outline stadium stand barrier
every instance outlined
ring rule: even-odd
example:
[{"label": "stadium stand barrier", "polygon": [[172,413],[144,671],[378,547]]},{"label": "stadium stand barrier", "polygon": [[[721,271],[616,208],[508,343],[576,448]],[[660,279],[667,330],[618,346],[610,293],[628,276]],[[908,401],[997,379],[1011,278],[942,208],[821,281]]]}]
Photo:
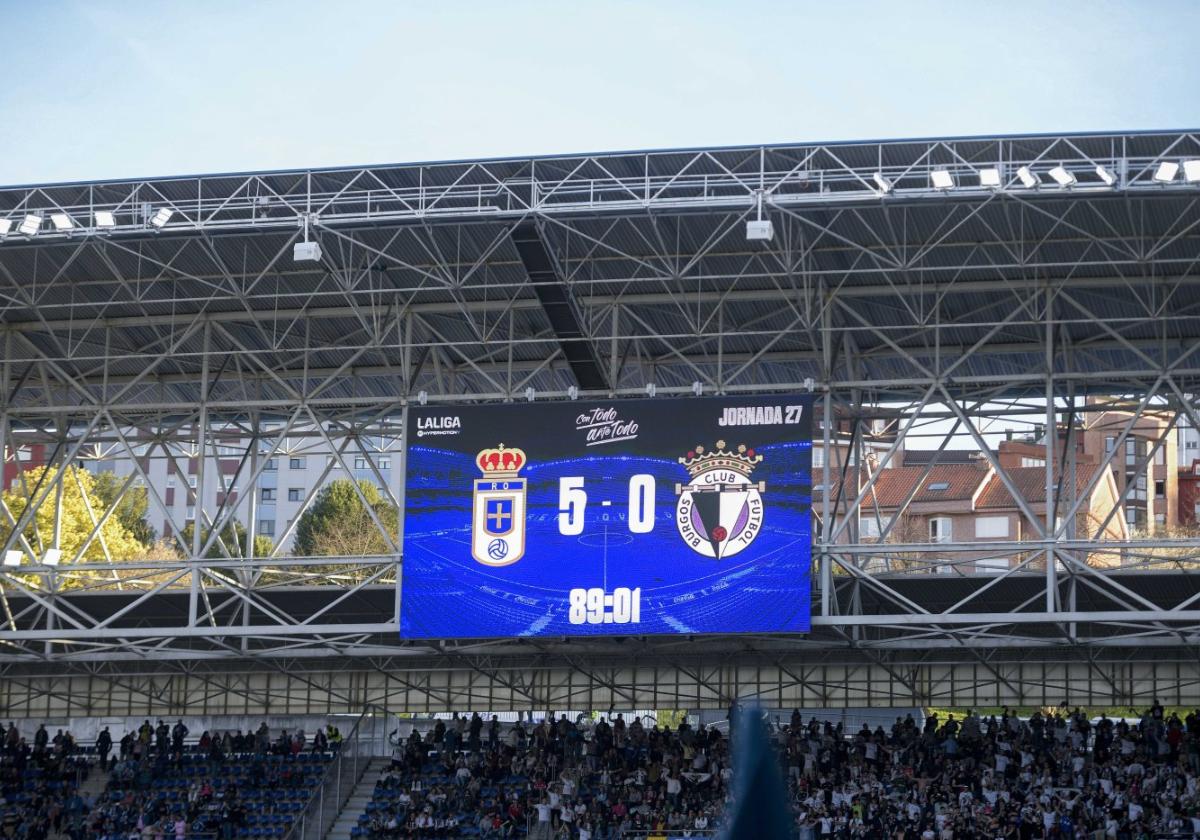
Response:
[{"label": "stadium stand barrier", "polygon": [[323,840],[377,752],[381,742],[379,728],[388,722],[387,712],[370,706],[357,719],[347,734],[343,735],[334,757],[302,811],[282,840]]}]

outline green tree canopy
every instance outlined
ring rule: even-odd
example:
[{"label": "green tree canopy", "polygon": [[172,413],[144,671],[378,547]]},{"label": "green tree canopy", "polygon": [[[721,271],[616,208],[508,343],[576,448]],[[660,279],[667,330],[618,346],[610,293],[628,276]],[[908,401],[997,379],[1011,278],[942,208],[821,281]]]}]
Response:
[{"label": "green tree canopy", "polygon": [[348,556],[385,555],[395,552],[371,516],[372,511],[394,541],[398,534],[399,512],[397,507],[385,499],[376,485],[366,480],[358,480],[358,486],[370,506],[369,511],[350,480],[340,479],[331,482],[321,490],[310,506],[304,511],[296,525],[294,553],[300,556]]},{"label": "green tree canopy", "polygon": [[[144,546],[117,515],[109,515],[93,539],[92,533],[107,507],[107,503],[97,491],[95,477],[86,470],[68,466],[63,474],[61,514],[58,545],[62,553],[63,562],[68,564],[83,547],[82,561],[101,562],[107,559],[105,552],[115,561],[133,559],[143,554]],[[28,505],[27,492],[35,501],[44,488],[52,485],[59,472],[55,467],[40,467],[26,471],[12,489],[0,495],[0,500],[7,509],[8,515],[0,514],[0,538],[6,541],[11,533],[12,523],[20,520]],[[52,489],[41,502],[23,533],[30,546],[40,555],[54,544],[55,524],[58,490]]]},{"label": "green tree canopy", "polygon": [[100,472],[94,476],[94,493],[102,502],[103,510],[116,503],[116,508],[112,515],[125,527],[127,531],[145,547],[151,546],[157,536],[147,520],[148,504],[148,495],[145,486],[130,486],[118,502],[117,497],[125,480],[110,472]]},{"label": "green tree canopy", "polygon": [[[204,554],[206,559],[223,559],[227,557],[248,557],[246,550],[248,536],[246,527],[240,522],[234,520],[222,530],[220,536]],[[260,534],[255,536],[254,547],[254,557],[259,558],[268,557],[274,549],[274,542],[268,537]],[[194,530],[194,524],[190,522],[181,531],[186,546],[185,554],[190,554]],[[205,527],[201,532],[200,544],[203,549],[211,530]]]}]

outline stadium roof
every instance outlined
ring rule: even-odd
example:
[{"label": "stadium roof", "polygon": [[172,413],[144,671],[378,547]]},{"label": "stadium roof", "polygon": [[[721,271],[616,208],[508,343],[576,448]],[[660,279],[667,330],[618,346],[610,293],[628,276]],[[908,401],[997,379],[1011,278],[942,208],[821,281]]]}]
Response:
[{"label": "stadium roof", "polygon": [[[1179,351],[1198,337],[1196,184],[1183,168],[1161,181],[1161,166],[1200,159],[1198,134],[1175,131],[1128,134],[1051,135],[671,150],[62,184],[0,189],[0,217],[13,223],[0,245],[0,322],[13,331],[8,358],[53,361],[59,376],[95,394],[142,376],[122,400],[160,406],[194,401],[205,347],[241,371],[214,386],[214,403],[281,400],[302,378],[339,372],[322,390],[324,400],[370,404],[426,390],[432,399],[507,398],[527,387],[553,395],[581,382],[593,390],[634,393],[653,380],[660,390],[793,388],[803,383],[854,383],[896,393],[935,372],[949,385],[1040,389],[1048,363],[1083,390],[1115,389],[1178,360],[1178,378],[1200,369]],[[293,261],[292,245],[305,237],[305,226],[324,253],[319,263]],[[546,271],[537,272],[513,233],[533,229]],[[775,226],[772,241],[747,241],[744,222],[759,215]],[[1047,173],[1061,164],[1077,179],[1061,187]],[[35,236],[17,232],[27,215],[37,217]],[[947,172],[954,187],[936,188],[933,172]],[[1040,185],[1026,188],[1019,170],[1027,165]],[[1000,186],[981,186],[984,170],[995,169]],[[97,226],[96,210],[114,213],[113,226]],[[408,376],[397,376],[405,346]],[[1048,323],[1055,357],[1045,354]],[[150,220],[169,209],[161,228]]]}]

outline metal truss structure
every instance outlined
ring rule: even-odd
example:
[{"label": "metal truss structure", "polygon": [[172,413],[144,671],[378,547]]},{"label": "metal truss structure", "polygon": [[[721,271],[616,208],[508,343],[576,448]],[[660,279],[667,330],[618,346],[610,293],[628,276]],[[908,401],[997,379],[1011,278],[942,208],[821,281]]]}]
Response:
[{"label": "metal truss structure", "polygon": [[[45,563],[47,547],[22,537],[33,511],[60,503],[67,471],[18,486],[20,513],[3,508],[6,566],[0,568],[0,710],[9,715],[152,713],[187,708],[211,711],[498,708],[713,707],[750,695],[778,705],[1127,703],[1200,700],[1200,538],[1172,532],[1105,542],[1078,530],[1077,515],[1094,483],[1080,483],[1070,444],[1100,411],[1123,413],[1111,459],[1147,416],[1163,421],[1143,467],[1183,421],[1200,427],[1200,185],[1162,166],[1200,158],[1200,133],[1010,137],[663,151],[0,188],[0,218],[15,223],[0,241],[0,434],[10,458],[40,443],[56,468],[101,451],[138,465],[121,492],[145,478],[147,459],[198,459],[198,498],[204,499],[207,459],[239,440],[238,475],[253,486],[267,459],[312,444],[332,453],[331,469],[379,437],[397,438],[408,403],[646,395],[812,391],[821,404],[824,463],[814,550],[814,631],[808,636],[479,641],[415,646],[398,642],[399,553],[365,558],[253,557],[221,540],[233,506],[197,510],[203,529],[167,534],[180,559]],[[980,449],[1034,527],[1024,540],[935,543],[863,538],[861,520],[875,515],[873,477],[907,446],[946,451],[966,444]],[[1046,506],[1026,504],[990,448],[998,421],[1058,431],[1044,436]],[[1008,561],[1003,575],[940,574],[980,555]],[[320,262],[295,262],[292,247],[308,238],[320,244]],[[747,241],[747,220],[770,219],[773,239]],[[96,541],[113,509],[92,511]],[[1073,175],[1065,186],[1046,175],[1059,165]],[[170,514],[150,489],[155,521]]]}]

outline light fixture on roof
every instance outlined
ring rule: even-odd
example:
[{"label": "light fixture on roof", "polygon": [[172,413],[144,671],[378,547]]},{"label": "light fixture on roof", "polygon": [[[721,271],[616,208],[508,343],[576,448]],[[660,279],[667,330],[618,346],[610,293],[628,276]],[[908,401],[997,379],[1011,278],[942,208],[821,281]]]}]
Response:
[{"label": "light fixture on roof", "polygon": [[1191,159],[1183,162],[1184,177],[1187,182],[1192,183],[1200,182],[1200,159]]},{"label": "light fixture on roof", "polygon": [[44,564],[48,566],[58,566],[61,561],[62,552],[61,549],[55,548],[50,548],[46,550],[43,560]]},{"label": "light fixture on roof", "polygon": [[1108,186],[1114,186],[1117,177],[1102,165],[1097,165],[1095,171],[1098,177]]},{"label": "light fixture on roof", "polygon": [[94,213],[95,223],[97,227],[106,228],[111,228],[116,226],[115,212],[106,210],[99,210]]},{"label": "light fixture on roof", "polygon": [[579,393],[578,387],[576,385],[572,385],[568,387],[567,392],[568,398],[572,400],[577,400]]},{"label": "light fixture on roof", "polygon": [[653,398],[656,394],[656,383],[651,382],[646,385],[645,391],[648,397]]},{"label": "light fixture on roof", "polygon": [[525,397],[528,402],[533,402],[536,397],[536,391],[532,386],[528,386],[525,390]]},{"label": "light fixture on roof", "polygon": [[1076,176],[1060,164],[1049,170],[1049,174],[1053,180],[1061,186],[1066,187],[1074,186],[1077,182]]},{"label": "light fixture on roof", "polygon": [[319,243],[309,240],[309,220],[306,214],[303,220],[303,229],[304,241],[295,243],[293,249],[293,259],[297,262],[320,262],[322,256],[322,252]]},{"label": "light fixture on roof", "polygon": [[4,237],[9,233],[12,227],[12,220],[5,218],[0,218],[0,237]]},{"label": "light fixture on roof", "polygon": [[43,220],[42,216],[34,214],[27,214],[18,227],[18,231],[23,234],[31,237],[36,235],[39,231]]},{"label": "light fixture on roof", "polygon": [[756,196],[757,218],[753,220],[748,220],[746,224],[746,240],[751,241],[770,241],[773,237],[773,225],[770,219],[763,219],[763,210],[764,194],[762,190],[758,190]]},{"label": "light fixture on roof", "polygon": [[979,171],[980,186],[991,188],[999,188],[1001,185],[1000,171],[996,168],[984,168]]},{"label": "light fixture on roof", "polygon": [[1173,181],[1179,172],[1179,164],[1173,161],[1162,161],[1158,167],[1152,178],[1156,181],[1166,183]]},{"label": "light fixture on roof", "polygon": [[150,224],[156,228],[160,229],[164,227],[175,213],[172,209],[164,207],[157,210],[150,219]]},{"label": "light fixture on roof", "polygon": [[880,192],[885,194],[890,193],[893,187],[892,182],[885,178],[881,172],[876,172],[872,177],[873,180]]},{"label": "light fixture on roof", "polygon": [[5,554],[3,565],[7,567],[16,567],[20,565],[22,560],[23,552],[19,550],[8,550]]},{"label": "light fixture on roof", "polygon": [[952,189],[955,184],[952,174],[948,170],[942,169],[936,169],[931,171],[931,182],[936,189],[947,190]]},{"label": "light fixture on roof", "polygon": [[67,231],[74,227],[73,221],[69,215],[63,212],[59,212],[51,214],[50,218],[54,228],[58,231]]},{"label": "light fixture on roof", "polygon": [[1031,170],[1029,166],[1021,166],[1017,171],[1018,178],[1024,187],[1030,189],[1034,188],[1040,185],[1040,181],[1037,175]]}]

